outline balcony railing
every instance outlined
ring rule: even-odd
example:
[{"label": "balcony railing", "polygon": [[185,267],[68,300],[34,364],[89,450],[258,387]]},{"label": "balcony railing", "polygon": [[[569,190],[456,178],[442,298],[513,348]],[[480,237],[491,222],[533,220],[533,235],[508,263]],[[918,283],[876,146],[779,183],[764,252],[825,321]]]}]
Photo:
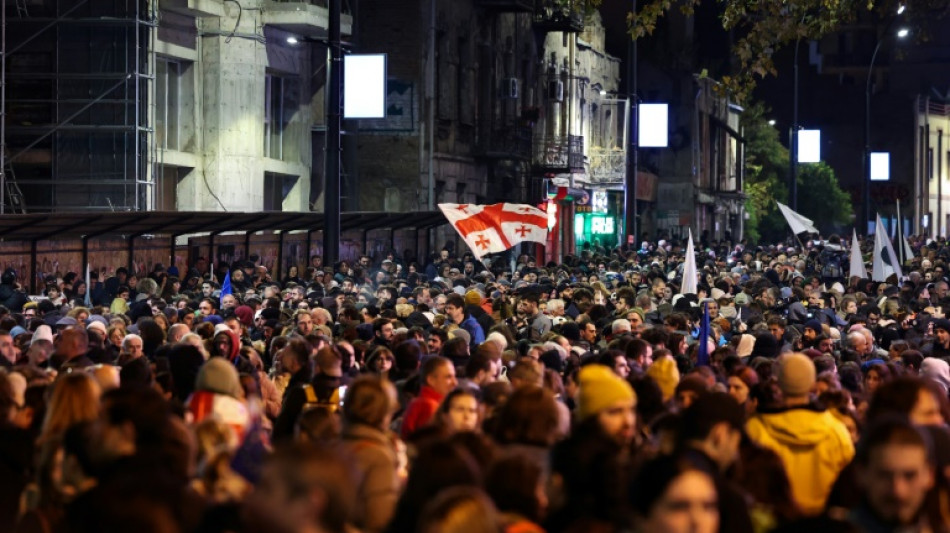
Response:
[{"label": "balcony railing", "polygon": [[562,136],[541,137],[535,140],[533,161],[535,166],[543,171],[558,172],[584,172],[583,136],[568,135]]},{"label": "balcony railing", "polygon": [[525,126],[512,126],[494,129],[488,137],[479,143],[479,154],[484,157],[494,159],[530,160],[532,155],[532,128]]},{"label": "balcony railing", "polygon": [[924,113],[928,113],[932,115],[943,116],[950,116],[950,103],[946,103],[936,102],[928,99],[920,98],[918,100],[918,112]]},{"label": "balcony railing", "polygon": [[534,10],[535,6],[535,0],[477,0],[477,5],[486,9],[499,12],[530,12]]},{"label": "balcony railing", "polygon": [[590,150],[589,160],[590,166],[590,180],[592,183],[607,184],[620,184],[624,182],[626,175],[626,151],[620,148],[610,149],[598,147],[592,147]]},{"label": "balcony railing", "polygon": [[[301,4],[306,4],[325,8],[329,8],[329,0],[269,0],[276,3],[284,3],[288,4],[292,3]],[[352,14],[351,0],[343,0],[341,11],[344,14]]]},{"label": "balcony railing", "polygon": [[584,0],[537,0],[536,3],[534,23],[536,27],[545,31],[582,32],[584,28]]}]

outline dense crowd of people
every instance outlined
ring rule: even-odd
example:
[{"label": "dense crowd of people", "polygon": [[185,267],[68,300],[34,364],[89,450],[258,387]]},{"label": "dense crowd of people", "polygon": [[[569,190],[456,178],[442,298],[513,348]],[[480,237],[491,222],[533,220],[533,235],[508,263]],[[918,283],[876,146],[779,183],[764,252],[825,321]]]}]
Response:
[{"label": "dense crowd of people", "polygon": [[319,255],[278,275],[249,259],[211,271],[204,258],[183,272],[160,265],[138,273],[119,268],[111,275],[48,272],[43,295],[28,297],[12,269],[0,275],[0,530],[20,532],[445,532],[449,533],[622,532],[911,531],[946,531],[950,522],[950,329],[947,243],[912,239],[914,257],[905,265],[906,278],[877,282],[849,276],[846,246],[835,236],[801,246],[698,245],[696,293],[682,294],[685,242],[660,240],[627,251],[590,248],[557,263],[539,264],[529,256],[483,263],[450,247],[421,262],[394,253],[326,266]]}]

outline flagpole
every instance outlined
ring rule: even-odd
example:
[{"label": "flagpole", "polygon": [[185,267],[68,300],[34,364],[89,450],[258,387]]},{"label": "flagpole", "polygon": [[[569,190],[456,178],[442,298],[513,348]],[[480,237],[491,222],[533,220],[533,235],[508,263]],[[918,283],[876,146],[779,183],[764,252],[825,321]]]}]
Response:
[{"label": "flagpole", "polygon": [[84,296],[84,303],[86,307],[91,307],[91,272],[90,265],[87,261],[86,268],[85,278],[86,288],[86,292]]},{"label": "flagpole", "polygon": [[795,237],[798,241],[801,246],[802,250],[802,253],[804,253],[805,249],[805,245],[797,234],[794,234]]},{"label": "flagpole", "polygon": [[907,258],[904,250],[903,241],[903,234],[901,217],[900,212],[900,200],[895,198],[896,208],[897,225],[898,251],[898,258],[901,265],[905,264]]}]

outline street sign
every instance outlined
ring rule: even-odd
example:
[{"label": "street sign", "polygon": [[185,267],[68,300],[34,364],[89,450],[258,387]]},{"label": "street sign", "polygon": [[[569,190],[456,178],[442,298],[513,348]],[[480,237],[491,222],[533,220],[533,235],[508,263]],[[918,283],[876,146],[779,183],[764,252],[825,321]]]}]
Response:
[{"label": "street sign", "polygon": [[890,167],[889,152],[872,152],[870,155],[870,181],[888,181],[890,178]]},{"label": "street sign", "polygon": [[820,130],[800,130],[798,133],[798,163],[817,163],[821,161],[820,152],[821,152],[820,141]]}]

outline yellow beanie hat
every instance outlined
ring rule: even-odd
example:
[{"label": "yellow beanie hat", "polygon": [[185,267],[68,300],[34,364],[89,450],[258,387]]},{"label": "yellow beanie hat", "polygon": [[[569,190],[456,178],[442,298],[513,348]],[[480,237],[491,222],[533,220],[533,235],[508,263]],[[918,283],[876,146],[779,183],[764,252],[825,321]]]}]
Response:
[{"label": "yellow beanie hat", "polygon": [[661,390],[664,402],[668,401],[673,397],[676,387],[680,380],[680,375],[676,362],[672,357],[664,356],[654,361],[647,371],[647,375],[653,379],[658,385]]},{"label": "yellow beanie hat", "polygon": [[467,305],[481,305],[482,301],[482,296],[476,290],[470,290],[464,294],[464,300]]},{"label": "yellow beanie hat", "polygon": [[631,386],[623,379],[606,366],[598,364],[591,364],[581,368],[578,377],[578,385],[576,414],[579,420],[584,420],[610,407],[620,400],[631,400],[636,401],[636,396]]}]

